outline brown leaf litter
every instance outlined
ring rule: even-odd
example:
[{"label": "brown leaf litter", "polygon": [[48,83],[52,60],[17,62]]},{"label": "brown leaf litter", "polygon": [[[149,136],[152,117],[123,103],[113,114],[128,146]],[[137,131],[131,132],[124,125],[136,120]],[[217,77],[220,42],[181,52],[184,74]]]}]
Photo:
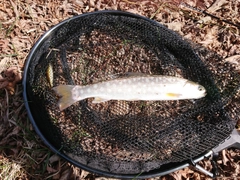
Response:
[{"label": "brown leaf litter", "polygon": [[[23,108],[22,89],[20,82],[22,78],[22,72],[25,60],[30,50],[38,38],[47,30],[63,20],[78,14],[100,10],[108,9],[121,10],[139,14],[157,21],[180,33],[183,37],[203,46],[217,53],[228,61],[234,64],[240,64],[240,30],[234,26],[208,16],[204,15],[200,11],[195,11],[180,5],[183,3],[211,13],[216,16],[239,25],[240,13],[240,2],[233,0],[174,0],[170,1],[154,0],[88,0],[67,0],[61,1],[25,0],[3,0],[0,4],[0,179],[45,179],[49,178],[54,179],[103,179],[110,180],[110,178],[100,177],[87,172],[73,166],[51,153],[49,149],[45,146],[36,134],[27,118],[26,110]],[[220,169],[220,175],[219,179],[240,179],[240,151],[236,149],[229,149],[221,152],[218,158],[218,166]],[[191,168],[186,168],[165,176],[151,179],[161,179],[165,180],[184,179],[209,179],[207,176]],[[207,159],[198,163],[210,171],[212,167]]]},{"label": "brown leaf litter", "polygon": [[3,71],[2,75],[0,75],[0,89],[6,88],[12,96],[15,92],[15,87],[17,83],[21,82],[22,78],[22,74],[20,70],[16,66],[14,67],[14,66],[7,69],[8,70]]}]

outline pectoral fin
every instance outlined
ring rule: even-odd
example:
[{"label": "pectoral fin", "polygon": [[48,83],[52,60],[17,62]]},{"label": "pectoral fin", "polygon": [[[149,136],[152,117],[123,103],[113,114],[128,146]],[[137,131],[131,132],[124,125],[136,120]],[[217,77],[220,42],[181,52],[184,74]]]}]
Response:
[{"label": "pectoral fin", "polygon": [[166,96],[170,98],[174,98],[172,99],[177,98],[181,97],[181,94],[173,93],[166,93]]},{"label": "pectoral fin", "polygon": [[104,99],[99,97],[95,97],[93,101],[91,102],[94,103],[100,103],[105,102],[110,100],[108,99]]}]

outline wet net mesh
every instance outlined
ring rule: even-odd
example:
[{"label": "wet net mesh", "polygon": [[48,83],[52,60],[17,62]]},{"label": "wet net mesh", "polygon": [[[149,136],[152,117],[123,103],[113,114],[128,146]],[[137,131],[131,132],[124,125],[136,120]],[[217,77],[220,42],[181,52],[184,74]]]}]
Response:
[{"label": "wet net mesh", "polygon": [[[171,162],[180,162],[197,156],[211,149],[229,136],[239,115],[236,109],[239,105],[238,100],[239,96],[238,92],[240,81],[239,75],[235,70],[233,66],[225,62],[221,58],[201,47],[194,47],[174,32],[155,22],[135,15],[119,13],[102,12],[76,17],[64,23],[56,28],[41,42],[29,64],[27,80],[27,94],[31,112],[37,125],[49,142],[57,149],[77,162],[89,167],[109,172],[127,174],[145,172],[159,168],[164,164]],[[61,112],[57,105],[58,99],[51,86],[51,78],[53,78],[53,86],[64,84],[85,85],[100,82],[114,78],[128,72],[138,72],[155,75],[168,75],[182,77],[203,85],[207,91],[207,97],[195,100],[163,101],[109,101],[93,105],[91,98],[76,103],[65,110]],[[53,70],[53,74],[49,73],[48,68],[51,63]]]}]

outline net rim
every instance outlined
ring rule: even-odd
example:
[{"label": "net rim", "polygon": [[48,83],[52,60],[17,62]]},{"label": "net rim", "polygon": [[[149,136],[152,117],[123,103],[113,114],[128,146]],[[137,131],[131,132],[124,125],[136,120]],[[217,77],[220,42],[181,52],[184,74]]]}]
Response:
[{"label": "net rim", "polygon": [[[22,79],[23,92],[24,104],[26,108],[28,117],[33,126],[34,129],[44,143],[55,153],[72,164],[78,167],[87,171],[95,173],[100,175],[117,178],[148,178],[160,176],[165,175],[180,169],[190,166],[189,160],[179,163],[169,163],[165,165],[172,167],[163,168],[164,166],[158,169],[152,170],[148,172],[142,172],[144,173],[139,172],[139,174],[117,174],[100,170],[87,166],[76,161],[65,154],[49,142],[44,132],[42,132],[35,121],[32,113],[30,107],[31,106],[30,101],[28,97],[27,86],[28,84],[27,77],[29,73],[29,67],[32,60],[36,55],[36,53],[41,45],[47,41],[50,36],[60,28],[67,24],[69,22],[83,17],[88,16],[99,14],[119,15],[124,16],[141,19],[154,24],[157,26],[163,26],[158,22],[139,15],[128,12],[121,11],[115,10],[105,10],[101,11],[97,11],[78,15],[67,19],[57,24],[52,27],[41,36],[36,42],[32,48],[25,62],[24,68],[23,81]],[[205,152],[201,155],[193,158],[192,161],[194,162],[198,162],[212,154],[211,150],[209,152]]]}]

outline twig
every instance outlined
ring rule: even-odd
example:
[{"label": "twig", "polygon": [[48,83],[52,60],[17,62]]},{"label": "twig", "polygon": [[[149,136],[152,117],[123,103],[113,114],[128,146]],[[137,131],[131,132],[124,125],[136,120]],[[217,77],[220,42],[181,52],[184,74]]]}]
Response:
[{"label": "twig", "polygon": [[204,10],[198,9],[200,8],[193,7],[185,3],[181,2],[180,6],[181,5],[183,5],[183,6],[188,8],[199,12],[211,17],[224,22],[228,24],[232,25],[238,28],[239,29],[240,29],[240,25],[234,23],[230,21],[224,19],[220,17],[218,17],[214,15],[209,13]]}]

